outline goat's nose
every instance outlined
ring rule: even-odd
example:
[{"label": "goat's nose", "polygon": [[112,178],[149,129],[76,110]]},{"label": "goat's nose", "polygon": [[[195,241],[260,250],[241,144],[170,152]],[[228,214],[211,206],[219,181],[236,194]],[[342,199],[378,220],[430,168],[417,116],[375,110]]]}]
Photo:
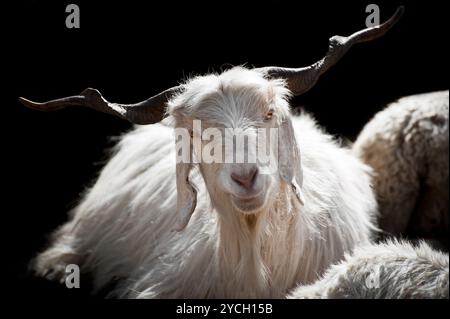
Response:
[{"label": "goat's nose", "polygon": [[251,189],[256,179],[256,177],[258,173],[258,168],[256,167],[252,167],[252,168],[245,172],[246,173],[239,174],[235,173],[231,173],[231,178],[238,184],[248,190]]}]

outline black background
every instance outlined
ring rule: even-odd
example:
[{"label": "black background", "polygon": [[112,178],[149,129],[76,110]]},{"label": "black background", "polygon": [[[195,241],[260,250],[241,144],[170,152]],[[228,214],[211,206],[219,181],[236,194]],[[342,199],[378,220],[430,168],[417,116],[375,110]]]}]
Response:
[{"label": "black background", "polygon": [[[22,96],[39,101],[77,94],[87,87],[96,87],[110,100],[130,103],[142,100],[176,84],[187,77],[227,68],[231,65],[263,66],[267,65],[302,66],[315,62],[326,52],[329,37],[336,34],[346,35],[365,27],[367,1],[351,2],[261,1],[255,2],[233,1],[188,1],[181,3],[166,1],[46,1],[30,0],[2,6],[2,89],[3,169],[2,250],[5,288],[13,297],[23,292],[34,298],[77,296],[81,293],[56,288],[51,284],[31,279],[26,272],[27,263],[46,242],[46,236],[66,219],[66,212],[75,205],[80,194],[93,180],[107,158],[105,150],[113,145],[110,138],[130,130],[131,125],[111,116],[79,108],[74,108],[54,113],[42,113],[26,109],[17,103],[17,97]],[[304,106],[330,133],[353,139],[369,119],[387,103],[401,96],[448,88],[447,78],[448,56],[448,13],[444,1],[395,1],[375,1],[380,6],[382,22],[388,18],[399,4],[405,4],[406,12],[402,19],[384,38],[355,46],[338,64],[325,74],[311,91],[291,101],[293,106]],[[81,29],[67,29],[65,7],[70,3],[79,4],[81,12]]]}]

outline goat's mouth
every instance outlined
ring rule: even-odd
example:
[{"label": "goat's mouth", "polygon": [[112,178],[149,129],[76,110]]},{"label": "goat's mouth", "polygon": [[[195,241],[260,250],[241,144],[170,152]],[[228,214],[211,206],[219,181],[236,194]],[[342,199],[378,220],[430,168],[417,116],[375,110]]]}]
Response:
[{"label": "goat's mouth", "polygon": [[255,195],[248,196],[236,195],[233,194],[231,197],[231,201],[234,208],[240,212],[246,214],[253,214],[259,211],[265,206],[266,200],[265,192],[262,191]]}]

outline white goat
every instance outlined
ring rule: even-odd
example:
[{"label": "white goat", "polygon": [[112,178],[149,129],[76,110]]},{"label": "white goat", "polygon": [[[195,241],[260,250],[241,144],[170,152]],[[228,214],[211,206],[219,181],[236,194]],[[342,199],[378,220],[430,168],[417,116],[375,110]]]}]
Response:
[{"label": "white goat", "polygon": [[[92,274],[95,289],[100,290],[117,280],[110,296],[145,298],[211,297],[282,297],[299,283],[307,284],[316,280],[329,265],[339,260],[357,244],[369,242],[374,227],[372,223],[376,209],[376,203],[370,184],[368,167],[319,129],[309,116],[291,118],[286,100],[289,94],[300,94],[312,87],[320,75],[342,57],[352,44],[380,37],[398,20],[403,12],[400,8],[393,17],[381,26],[364,30],[347,37],[332,37],[326,57],[309,67],[297,69],[273,67],[249,70],[237,67],[218,75],[198,77],[138,104],[126,105],[107,102],[96,90],[87,89],[80,95],[38,104],[22,98],[24,104],[33,108],[51,110],[77,104],[120,116],[138,124],[147,124],[159,121],[167,103],[168,118],[165,123],[139,127],[124,136],[95,184],[72,214],[72,219],[55,233],[53,244],[37,258],[36,269],[39,274],[63,281],[66,264],[79,264],[82,271]],[[191,155],[199,157],[199,151],[206,152],[210,142],[204,134],[207,128],[239,128],[250,135],[260,137],[260,129],[278,128],[279,134],[278,149],[271,145],[270,156],[276,160],[278,171],[264,174],[260,163],[207,163],[177,162],[172,126],[186,129],[195,138],[202,137],[199,147],[189,148]],[[194,120],[201,120],[203,131],[195,129]],[[250,140],[243,152],[248,155],[253,144]],[[213,139],[214,143],[223,142],[223,138]]]},{"label": "white goat", "polygon": [[413,246],[407,242],[389,241],[381,244],[373,244],[358,247],[353,254],[346,255],[345,260],[338,264],[333,266],[324,274],[323,278],[308,286],[301,286],[291,292],[288,298],[333,298],[395,299],[414,298],[449,298],[449,255],[434,250],[423,241],[417,246]]},{"label": "white goat", "polygon": [[448,249],[449,205],[449,91],[438,92],[416,95],[402,98],[377,114],[364,128],[357,139],[353,147],[353,152],[373,168],[374,172],[373,182],[380,210],[380,228],[393,236],[407,235],[430,238],[440,242],[439,247]]},{"label": "white goat", "polygon": [[[256,176],[255,186],[261,195],[255,199],[241,200],[234,195],[242,190],[230,177],[233,172],[242,168],[243,164],[199,164],[200,172],[194,170],[189,178],[197,189],[197,205],[189,223],[183,232],[171,232],[178,223],[176,211],[177,196],[173,129],[161,124],[140,127],[123,137],[114,156],[105,167],[96,183],[74,212],[73,219],[58,232],[55,243],[37,259],[37,269],[42,274],[55,270],[60,279],[68,262],[79,264],[83,270],[92,272],[96,288],[104,287],[115,277],[126,278],[115,293],[121,296],[156,297],[281,297],[298,282],[308,283],[313,281],[332,263],[338,260],[357,243],[369,242],[372,216],[376,208],[366,167],[317,128],[308,116],[291,119],[295,134],[284,141],[288,146],[296,141],[301,152],[301,167],[304,176],[302,186],[304,206],[300,205],[290,188],[277,174]],[[261,75],[249,70],[235,68],[218,76],[199,77],[187,83],[185,92],[169,103],[169,112],[175,116],[191,116],[222,127],[243,127],[238,121],[245,121],[249,125],[260,122],[271,107],[274,115],[270,125],[276,127],[278,122],[290,121],[286,98],[287,91],[280,80],[265,80]],[[285,158],[288,164],[296,168],[295,158]],[[189,198],[183,198],[183,205],[190,206]]]}]

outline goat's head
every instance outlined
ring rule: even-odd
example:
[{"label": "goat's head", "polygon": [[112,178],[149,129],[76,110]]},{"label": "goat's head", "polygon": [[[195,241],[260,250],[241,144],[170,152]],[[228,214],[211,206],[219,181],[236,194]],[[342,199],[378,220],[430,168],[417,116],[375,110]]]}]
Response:
[{"label": "goat's head", "polygon": [[[236,139],[243,133],[247,138],[246,147],[236,152],[231,163],[224,159],[228,156],[226,150],[222,161],[205,162],[199,159],[200,168],[213,201],[220,202],[226,197],[238,211],[247,214],[256,212],[267,204],[274,189],[284,182],[293,189],[300,202],[302,178],[299,151],[294,136],[286,99],[290,95],[300,95],[312,88],[322,74],[337,62],[349,49],[353,44],[375,39],[385,34],[399,19],[404,11],[403,7],[399,7],[393,16],[381,25],[359,31],[347,37],[335,36],[330,38],[328,51],[324,58],[307,67],[299,68],[266,67],[253,69],[235,68],[218,75],[210,75],[196,78],[183,85],[171,88],[140,103],[129,105],[107,102],[96,89],[87,89],[78,95],[42,103],[36,103],[20,97],[21,102],[28,107],[44,111],[60,109],[72,105],[82,105],[104,112],[116,115],[137,124],[148,124],[159,122],[167,113],[174,117],[176,127],[187,129],[191,138],[200,140],[197,149],[194,142],[193,150],[189,149],[189,153],[204,153],[205,149],[211,146],[211,140],[204,140],[205,131],[213,127],[221,133],[222,138],[213,140],[226,147],[226,129],[241,129],[242,133],[236,133]],[[248,137],[260,136],[261,129],[278,128],[278,155],[277,160],[278,174],[264,174],[265,166],[260,163],[256,155],[256,162],[235,163],[240,151],[246,154],[248,159],[251,152],[257,148],[251,147],[255,140]],[[179,228],[184,228],[196,206],[196,191],[189,181],[189,173],[193,165],[191,156],[190,161],[179,161],[177,165],[178,212],[182,221]],[[201,120],[201,130],[196,129],[194,120]],[[272,146],[270,154],[274,156],[275,150]]]},{"label": "goat's head", "polygon": [[[237,211],[248,214],[257,212],[269,202],[270,197],[277,193],[275,189],[280,177],[290,184],[296,184],[302,180],[298,176],[296,181],[292,174],[297,169],[300,173],[300,165],[295,165],[299,160],[290,121],[288,104],[286,98],[289,93],[283,80],[266,78],[259,72],[238,67],[217,75],[210,75],[196,78],[185,84],[183,92],[168,103],[168,112],[174,116],[177,128],[182,128],[177,135],[178,156],[177,163],[178,193],[187,195],[179,197],[179,206],[194,198],[194,188],[189,185],[188,174],[193,162],[198,162],[212,200],[216,207],[229,203]],[[224,207],[221,211],[230,211],[229,207]],[[278,143],[278,138],[283,139],[283,143]],[[277,158],[281,162],[276,165]]]}]

